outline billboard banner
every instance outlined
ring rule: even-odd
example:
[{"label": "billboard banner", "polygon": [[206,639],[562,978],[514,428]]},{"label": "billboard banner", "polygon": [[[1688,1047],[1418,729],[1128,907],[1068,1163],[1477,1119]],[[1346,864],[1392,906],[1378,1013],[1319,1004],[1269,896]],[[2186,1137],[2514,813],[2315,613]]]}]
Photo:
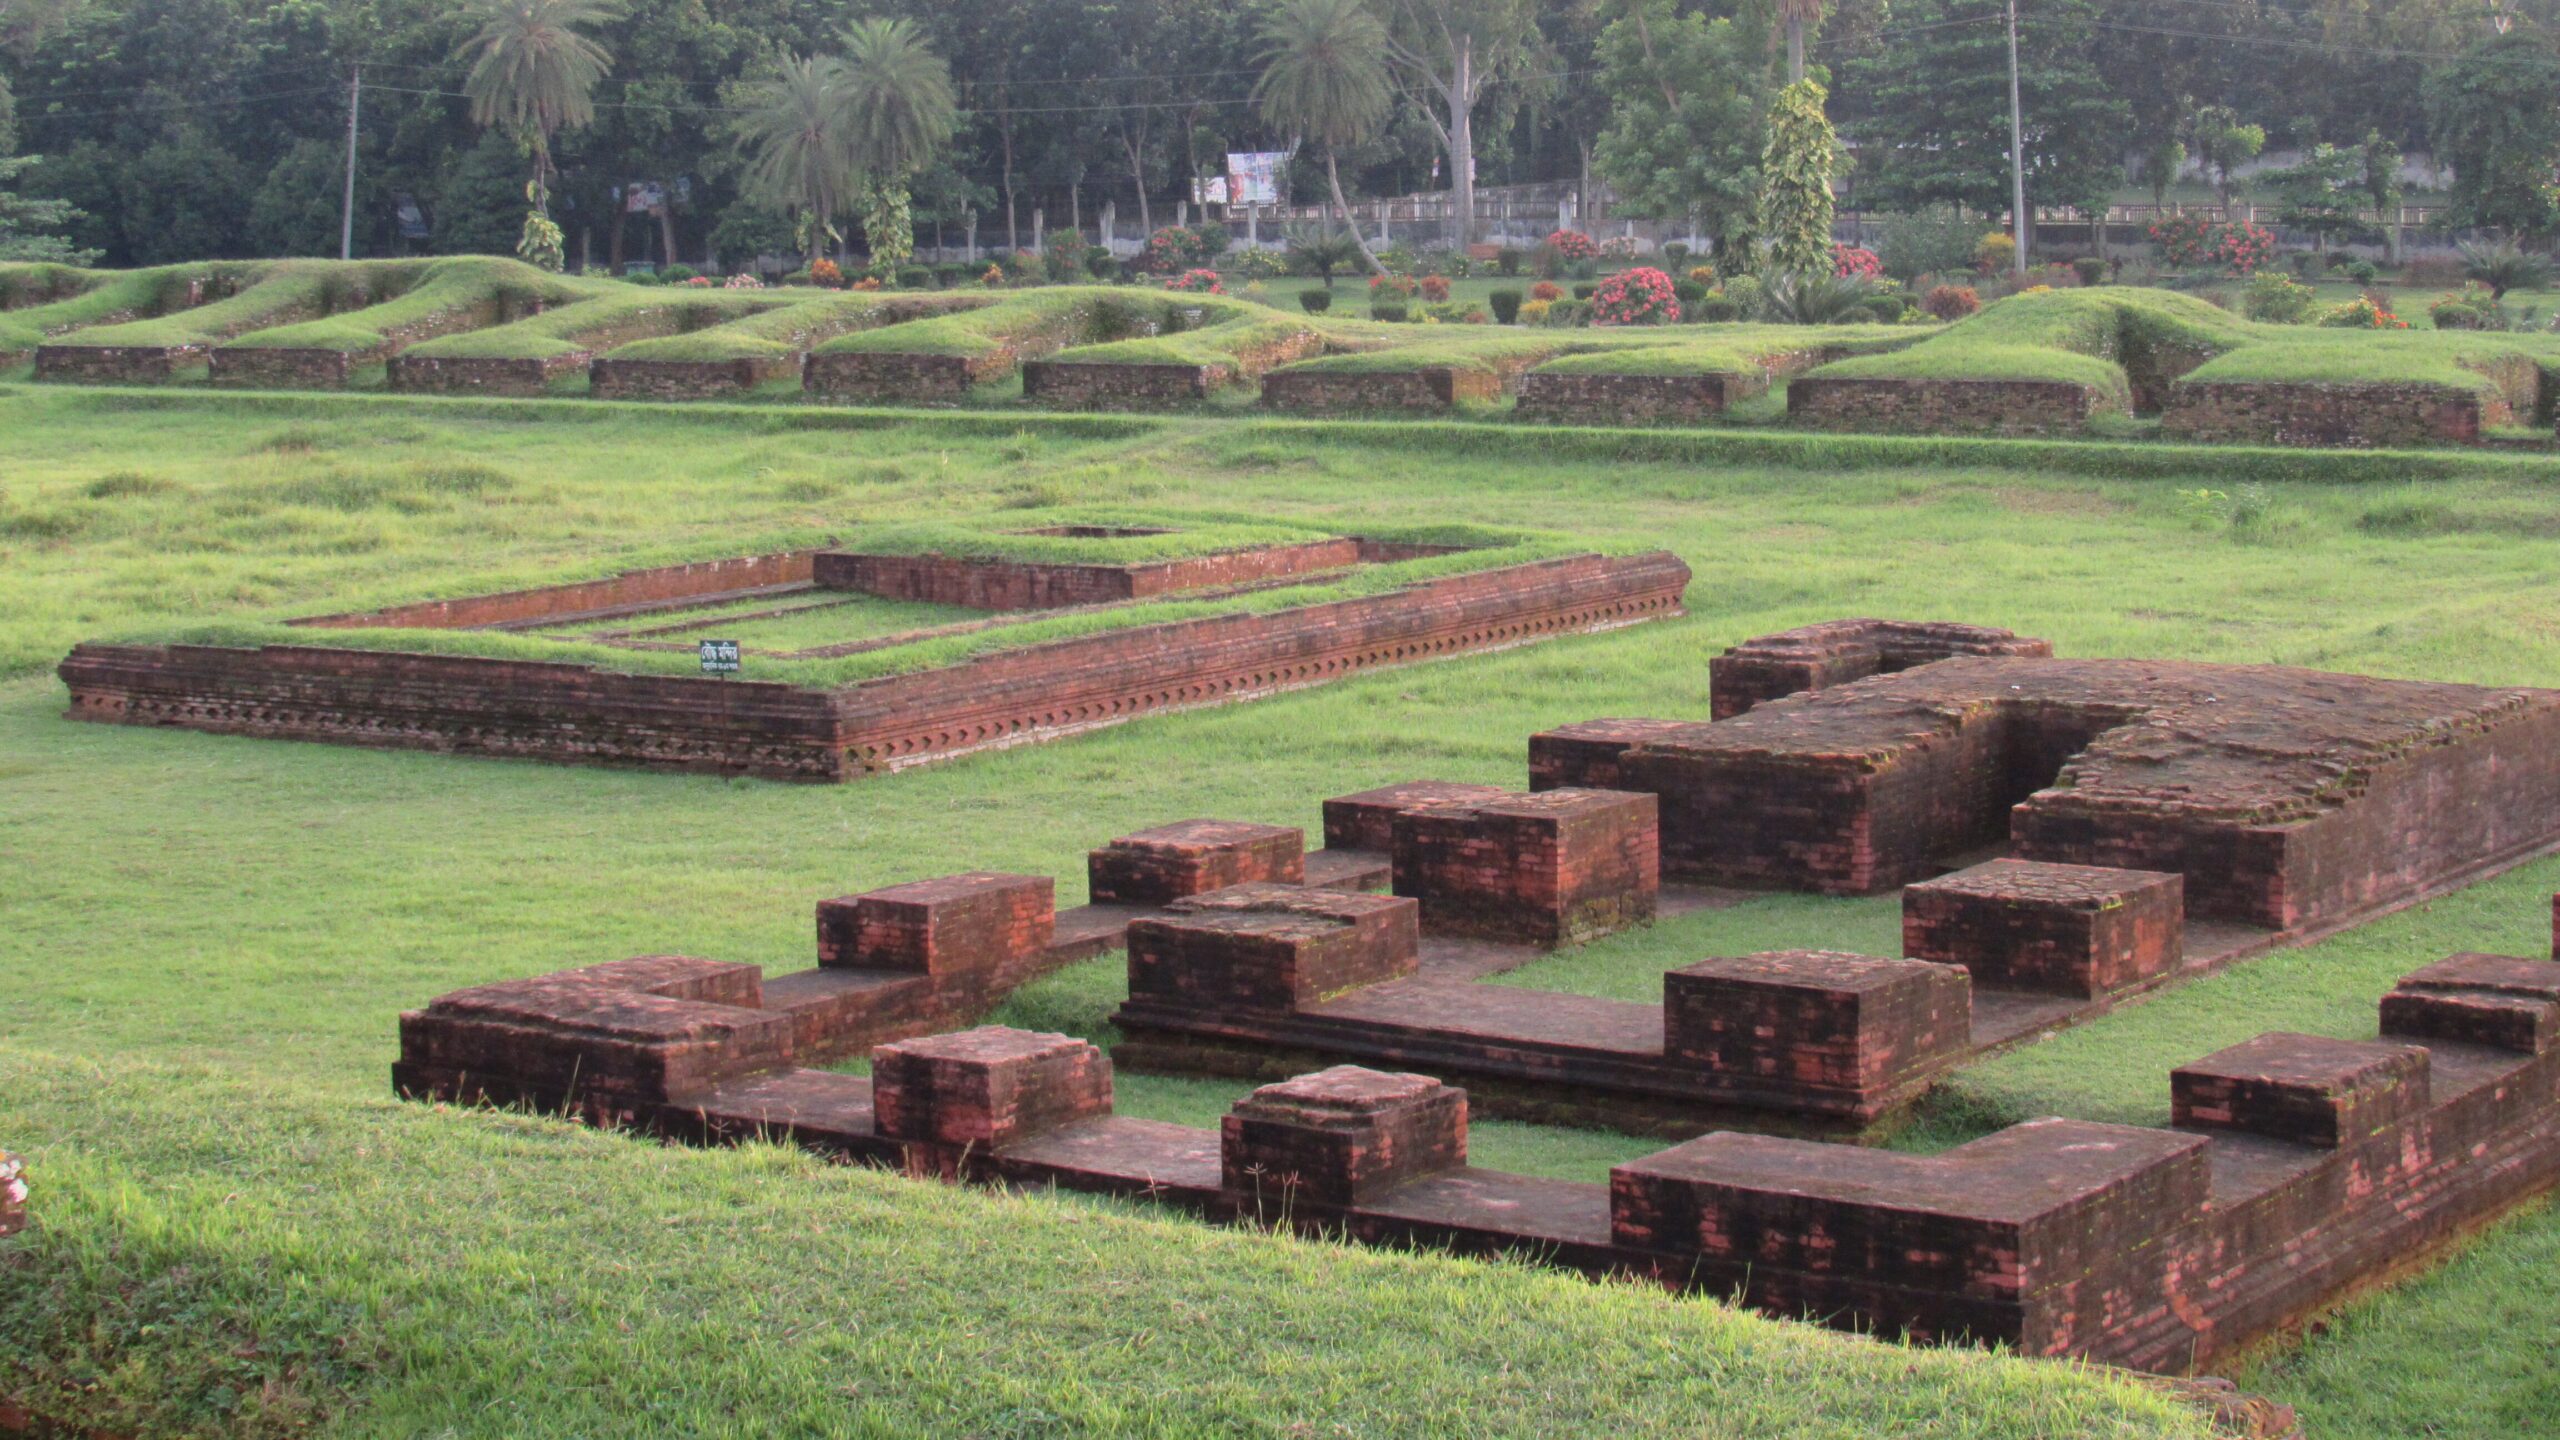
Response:
[{"label": "billboard banner", "polygon": [[1290,154],[1285,152],[1230,152],[1227,157],[1229,174],[1227,189],[1229,203],[1245,206],[1277,205],[1285,202],[1283,193]]}]

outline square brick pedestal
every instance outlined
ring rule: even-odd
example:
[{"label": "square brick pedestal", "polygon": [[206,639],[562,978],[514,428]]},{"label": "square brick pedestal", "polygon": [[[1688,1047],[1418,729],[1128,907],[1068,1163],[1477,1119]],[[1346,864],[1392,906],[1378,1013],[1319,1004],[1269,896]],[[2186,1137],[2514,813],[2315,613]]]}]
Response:
[{"label": "square brick pedestal", "polygon": [[1531,792],[1568,788],[1621,789],[1624,778],[1618,762],[1628,749],[1644,742],[1689,728],[1696,722],[1637,718],[1605,718],[1572,724],[1532,735],[1529,744],[1528,766]]},{"label": "square brick pedestal", "polygon": [[818,963],[823,967],[845,967],[941,974],[1029,963],[1052,943],[1055,925],[1054,881],[1047,877],[972,871],[824,901],[817,908]]},{"label": "square brick pedestal", "polygon": [[2417,1047],[2273,1032],[2183,1066],[2171,1072],[2174,1126],[2226,1130],[2330,1149],[2353,1144],[2420,1116],[2429,1107],[2429,1052]]},{"label": "square brick pedestal", "polygon": [[995,1026],[883,1045],[874,1051],[872,1091],[877,1131],[886,1138],[943,1147],[994,1148],[1068,1123],[1110,1115],[1113,1103],[1111,1065],[1095,1046],[1074,1037]]},{"label": "square brick pedestal", "polygon": [[1425,931],[1552,946],[1584,941],[1652,920],[1660,887],[1657,797],[1628,792],[1564,789],[1483,801],[1446,802],[1400,813],[1393,821],[1393,892],[1418,899]]},{"label": "square brick pedestal", "polygon": [[1162,906],[1182,898],[1234,885],[1256,882],[1299,883],[1304,879],[1304,836],[1299,829],[1197,818],[1122,837],[1088,855],[1090,895],[1093,903]]},{"label": "square brick pedestal", "polygon": [[1467,1108],[1464,1092],[1424,1075],[1386,1073],[1345,1065],[1260,1088],[1238,1103],[1222,1123],[1222,1168],[1224,1188],[1231,1194],[1268,1201],[1289,1198],[1317,1205],[1341,1207],[1361,1204],[1413,1180],[1464,1165],[1466,1156]]},{"label": "square brick pedestal", "polygon": [[1702,961],[1665,974],[1664,1039],[1666,1054],[1700,1064],[1713,1073],[1745,1077],[1861,1114],[1880,1108],[1903,1088],[1970,1052],[1970,983],[1964,970],[1939,964],[1820,951],[1780,951]]},{"label": "square brick pedestal", "polygon": [[2560,1046],[2560,963],[2466,952],[2435,963],[2406,976],[2380,1003],[2381,1030],[2385,1037],[2479,1044],[2536,1056]]},{"label": "square brick pedestal", "polygon": [[1904,953],[1916,959],[1964,967],[1980,984],[2096,998],[2172,971],[2181,959],[2184,928],[2184,879],[2180,874],[2001,859],[1908,887],[1903,892]]},{"label": "square brick pedestal", "polygon": [[1453,802],[1486,802],[1504,798],[1509,792],[1495,786],[1428,780],[1406,782],[1324,801],[1322,808],[1324,841],[1326,848],[1383,852],[1391,850],[1393,822],[1397,815],[1422,807]]},{"label": "square brick pedestal", "polygon": [[1285,1012],[1359,987],[1414,974],[1418,965],[1418,904],[1408,898],[1254,883],[1175,902],[1173,916],[1132,921],[1128,942],[1129,995],[1134,1002],[1152,1002],[1212,1013],[1232,1009]]}]

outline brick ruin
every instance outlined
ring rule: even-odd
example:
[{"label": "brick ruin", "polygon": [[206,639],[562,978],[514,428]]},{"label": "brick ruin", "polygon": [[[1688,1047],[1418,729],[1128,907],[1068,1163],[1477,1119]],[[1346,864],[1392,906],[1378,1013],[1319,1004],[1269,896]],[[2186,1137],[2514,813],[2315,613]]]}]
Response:
[{"label": "brick ruin", "polygon": [[1921,881],[1963,855],[2002,845],[2019,859],[2180,873],[2192,915],[2280,931],[2319,930],[2447,887],[2551,845],[2560,826],[2560,693],[2348,677],[2285,667],[2051,658],[2032,643],[1957,634],[1959,654],[1911,668],[1867,671],[1897,641],[1886,622],[1850,622],[1749,642],[1712,672],[1720,720],[1707,724],[1603,719],[1532,739],[1532,788],[1608,784],[1661,797],[1663,873],[1687,881],[1859,894]]},{"label": "brick ruin", "polygon": [[[1387,592],[1260,613],[1240,610],[996,650],[953,664],[834,687],[612,671],[576,664],[307,645],[259,648],[81,644],[61,664],[74,718],[351,744],[834,782],[998,746],[1045,740],[1159,711],[1227,702],[1330,681],[1348,673],[1678,615],[1690,571],[1662,552],[1628,557],[1574,556],[1446,576]],[[1160,562],[1069,566],[827,552],[750,557],[631,573],[610,580],[309,619],[311,628],[492,628],[539,633],[544,626],[836,589],[1008,611],[1130,602],[1175,593],[1215,598],[1349,567],[1415,558],[1431,548],[1335,539]],[[851,653],[838,647],[790,653],[785,659]]]},{"label": "brick ruin", "polygon": [[1753,370],[1725,373],[1659,374],[1530,371],[1517,385],[1517,414],[1523,418],[1582,424],[1631,424],[1693,423],[1717,417],[1738,403],[1767,394],[1773,381],[1767,371]]},{"label": "brick ruin", "polygon": [[1352,414],[1385,411],[1445,413],[1464,403],[1493,403],[1504,394],[1505,376],[1499,369],[1449,366],[1423,366],[1398,371],[1350,372],[1331,370],[1282,370],[1264,377],[1259,403],[1268,408],[1304,413]]},{"label": "brick ruin", "polygon": [[1803,427],[1927,435],[2049,436],[2079,434],[2098,414],[2123,412],[2123,401],[2096,386],[2067,381],[1946,379],[1833,378],[1813,376],[1792,381],[1787,392],[1789,422]]},{"label": "brick ruin", "polygon": [[2193,443],[2264,444],[2360,448],[2480,443],[2485,428],[2515,423],[2516,411],[2503,393],[2427,384],[2372,384],[2179,381],[2172,387],[2160,417],[2163,434]]}]

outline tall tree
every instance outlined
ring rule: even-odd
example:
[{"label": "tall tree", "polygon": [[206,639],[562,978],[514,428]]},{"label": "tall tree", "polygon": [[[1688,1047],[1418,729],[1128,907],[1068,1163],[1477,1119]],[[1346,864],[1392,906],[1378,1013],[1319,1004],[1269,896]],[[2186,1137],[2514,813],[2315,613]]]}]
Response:
[{"label": "tall tree", "polygon": [[1670,0],[1611,0],[1611,19],[1597,43],[1598,86],[1608,98],[1614,119],[1595,146],[1595,161],[1629,213],[1666,219],[1696,219],[1722,249],[1737,247],[1751,235],[1759,180],[1757,139],[1768,92],[1766,20],[1713,18]]},{"label": "tall tree", "polygon": [[842,100],[844,145],[855,170],[862,177],[859,197],[866,238],[875,266],[895,266],[914,253],[909,189],[913,178],[932,163],[957,129],[958,117],[947,64],[929,48],[920,29],[906,19],[874,18],[856,21],[847,33]]},{"label": "tall tree", "polygon": [[2226,105],[2207,105],[2194,110],[2186,126],[2193,155],[2214,181],[2219,201],[2228,216],[2234,189],[2234,175],[2238,168],[2263,152],[2268,135],[2262,126],[2244,122],[2236,110]]},{"label": "tall tree", "polygon": [[2435,159],[2454,168],[2450,208],[2455,226],[2497,229],[2518,237],[2540,237],[2560,232],[2560,193],[2553,180],[2560,171],[2560,53],[2543,33],[2519,28],[2478,45],[2468,55],[2427,77],[2425,93]]},{"label": "tall tree", "polygon": [[1770,107],[1761,169],[1762,183],[1756,228],[1774,271],[1797,279],[1831,271],[1834,210],[1832,179],[1839,157],[1838,141],[1824,109],[1828,93],[1818,81],[1799,80],[1782,89]]},{"label": "tall tree", "polygon": [[[1253,97],[1263,118],[1275,126],[1314,141],[1324,148],[1327,179],[1336,220],[1347,222],[1349,209],[1339,175],[1338,150],[1366,142],[1382,127],[1393,107],[1392,85],[1385,66],[1386,27],[1360,0],[1282,0],[1262,29],[1261,73]],[[1355,225],[1349,228],[1364,262],[1378,275],[1386,273]]]},{"label": "tall tree", "polygon": [[1779,0],[1779,7],[1786,34],[1788,83],[1793,84],[1805,80],[1808,29],[1818,28],[1824,16],[1827,0]]},{"label": "tall tree", "polygon": [[1519,66],[1537,37],[1535,0],[1382,0],[1389,23],[1388,57],[1407,88],[1425,100],[1424,110],[1449,162],[1459,247],[1472,243],[1475,235],[1475,109],[1490,87]]},{"label": "tall tree", "polygon": [[99,252],[76,246],[60,232],[80,218],[80,212],[66,200],[20,196],[13,188],[18,176],[39,162],[37,157],[0,157],[0,261],[18,262],[37,261],[79,265],[94,264]]},{"label": "tall tree", "polygon": [[747,91],[745,108],[734,129],[750,156],[743,180],[749,196],[792,217],[795,241],[806,258],[815,261],[835,236],[834,221],[851,207],[860,176],[849,146],[844,108],[846,77],[844,63],[832,57],[786,58],[777,77]]},{"label": "tall tree", "polygon": [[527,192],[532,208],[519,249],[527,258],[559,268],[560,232],[548,217],[552,140],[560,131],[585,126],[594,120],[593,88],[612,66],[612,56],[584,31],[620,16],[619,0],[468,0],[462,11],[480,27],[456,52],[473,63],[464,83],[474,123],[513,133],[531,154],[534,168]]},{"label": "tall tree", "polygon": [[2384,235],[2387,261],[2396,265],[2400,262],[2402,243],[2400,216],[2404,189],[2400,171],[2402,150],[2378,130],[2369,131],[2360,149],[2361,183],[2364,195],[2373,207],[2376,223]]}]

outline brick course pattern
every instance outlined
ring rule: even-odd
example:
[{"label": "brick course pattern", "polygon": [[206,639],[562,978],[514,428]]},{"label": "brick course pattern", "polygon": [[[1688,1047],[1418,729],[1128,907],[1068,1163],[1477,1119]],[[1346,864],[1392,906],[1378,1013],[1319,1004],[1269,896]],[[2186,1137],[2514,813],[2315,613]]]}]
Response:
[{"label": "brick course pattern", "polygon": [[1560,373],[1532,370],[1519,379],[1517,413],[1522,418],[1580,424],[1626,424],[1695,423],[1721,414],[1736,403],[1767,394],[1773,382],[1766,371],[1678,375]]},{"label": "brick course pattern", "polygon": [[1392,889],[1420,901],[1422,926],[1430,932],[1554,946],[1584,941],[1653,920],[1660,888],[1655,797],[1647,794],[1561,788],[1537,794],[1441,801],[1398,812],[1391,821]]},{"label": "brick course pattern", "polygon": [[2514,423],[2514,411],[2499,393],[2421,384],[2298,384],[2180,381],[2170,387],[2160,421],[2164,434],[2191,442],[2364,448],[2479,443],[2485,428]]},{"label": "brick course pattern", "polygon": [[1288,1011],[1334,998],[1357,988],[1412,975],[1418,967],[1418,905],[1408,898],[1252,883],[1175,901],[1166,917],[1134,920],[1128,935],[1128,988],[1133,1000],[1204,1010]]},{"label": "brick course pattern", "polygon": [[388,389],[403,393],[477,394],[535,399],[546,394],[553,380],[585,369],[593,358],[593,350],[582,349],[542,358],[425,357],[403,354],[392,356],[387,367]]},{"label": "brick course pattern", "polygon": [[936,554],[904,555],[824,551],[813,560],[812,579],[820,588],[852,590],[884,597],[995,611],[1026,610],[1128,602],[1179,592],[1350,568],[1362,562],[1358,540],[1339,538],[1294,544],[1261,546],[1215,554],[1130,564],[1055,564],[980,560]]},{"label": "brick course pattern", "polygon": [[[2413,897],[2552,845],[2560,829],[2560,692],[2391,681],[2276,667],[1964,656],[1765,703],[1729,720],[1650,735],[1614,757],[1618,785],[1661,795],[1663,871],[1676,879],[1866,894],[1926,877],[1940,858],[2008,840],[2018,858],[2183,874],[2187,913],[2281,930],[2324,925]],[[1574,777],[1550,754],[1539,779]]]},{"label": "brick course pattern", "polygon": [[[803,369],[804,392],[814,399],[859,403],[897,402],[955,404],[979,385],[1006,379],[1019,367],[1025,351],[1007,347],[980,357],[881,353],[812,353]],[[1042,348],[1039,353],[1056,348],[1054,343]]]},{"label": "brick course pattern", "polygon": [[34,352],[36,380],[75,383],[166,383],[174,380],[180,370],[204,358],[209,348],[205,345],[163,346],[98,346],[71,344],[40,344]]},{"label": "brick course pattern", "polygon": [[1825,378],[1814,376],[1792,380],[1788,393],[1789,423],[1810,428],[1930,435],[1970,434],[2012,436],[2066,435],[2083,432],[2097,414],[2124,413],[2124,403],[2097,387],[2061,381],[2025,381]]},{"label": "brick course pattern", "polygon": [[[1629,1275],[1850,1328],[2176,1373],[2240,1352],[2560,1182],[2560,963],[2460,957],[2410,977],[2392,1001],[2486,994],[2535,1009],[2535,1024],[2498,1026],[2501,1043],[2409,1032],[2410,1008],[2386,1003],[2379,1042],[2269,1035],[2183,1066],[2171,1080],[2177,1123],[2165,1130],[2060,1119],[2031,1120],[1931,1156],[1720,1132],[1614,1167],[1607,1186],[1509,1175],[1467,1163],[1467,1096],[1432,1077],[1343,1066],[1262,1088],[1238,1103],[1216,1133],[1115,1116],[1108,1064],[1083,1040],[993,1028],[882,1047],[869,1078],[776,1066],[769,1054],[699,1054],[686,1093],[588,1118],[714,1142],[766,1136],[923,1175],[1144,1197],[1218,1219],[1243,1218],[1378,1244],[1515,1255],[1602,1275]],[[503,1099],[526,1082],[501,1074],[468,1098]]]},{"label": "brick course pattern", "polygon": [[[1118,630],[999,652],[938,670],[902,674],[831,691],[760,682],[617,674],[577,665],[316,647],[78,646],[61,666],[74,718],[354,744],[834,782],[991,747],[1075,733],[1157,711],[1223,703],[1335,679],[1362,668],[1408,663],[1677,614],[1690,572],[1672,555],[1628,557],[1580,556],[1449,577],[1382,594],[1261,614],[1234,613]],[[441,606],[455,616],[513,607]]]},{"label": "brick course pattern", "polygon": [[1296,828],[1198,818],[1118,838],[1088,855],[1089,892],[1094,903],[1160,906],[1211,891],[1251,883],[1297,884],[1304,879],[1304,835]]},{"label": "brick course pattern", "polygon": [[1709,1072],[1787,1087],[1792,1095],[1834,1098],[1844,1110],[1866,1109],[1877,1095],[1899,1095],[1970,1054],[1970,983],[1960,967],[1800,949],[1702,961],[1670,971],[1664,981],[1664,1045],[1667,1055],[1699,1064]]},{"label": "brick course pattern", "polygon": [[1507,798],[1511,793],[1497,786],[1424,780],[1397,784],[1324,801],[1322,807],[1322,833],[1326,848],[1384,853],[1391,852],[1394,821],[1399,814],[1437,804],[1490,802]]},{"label": "brick course pattern", "polygon": [[692,362],[598,358],[589,365],[591,396],[601,399],[683,401],[744,395],[785,379],[795,379],[800,375],[801,356],[788,356]]},{"label": "brick course pattern", "polygon": [[1881,674],[1894,673],[1960,655],[2050,657],[2050,642],[2000,629],[1949,622],[1913,622],[1862,618],[1818,624],[1746,641],[1709,660],[1712,719],[1721,720],[1744,713],[1760,703],[1789,695],[1828,689]]},{"label": "brick course pattern", "polygon": [[1303,413],[1340,414],[1388,411],[1443,414],[1463,403],[1497,401],[1504,392],[1504,377],[1498,371],[1431,366],[1407,370],[1353,373],[1326,371],[1281,371],[1263,377],[1260,403],[1267,408]]},{"label": "brick course pattern", "polygon": [[2181,960],[2184,923],[2184,880],[2177,874],[2003,859],[1907,887],[1903,892],[1903,953],[1911,958],[1962,966],[1983,983],[2094,998],[2148,983],[2171,972]]},{"label": "brick course pattern", "polygon": [[1054,882],[1047,876],[971,872],[820,902],[817,915],[817,953],[819,966],[861,967],[947,977],[974,966],[1027,964],[1052,944],[1055,934]]}]

